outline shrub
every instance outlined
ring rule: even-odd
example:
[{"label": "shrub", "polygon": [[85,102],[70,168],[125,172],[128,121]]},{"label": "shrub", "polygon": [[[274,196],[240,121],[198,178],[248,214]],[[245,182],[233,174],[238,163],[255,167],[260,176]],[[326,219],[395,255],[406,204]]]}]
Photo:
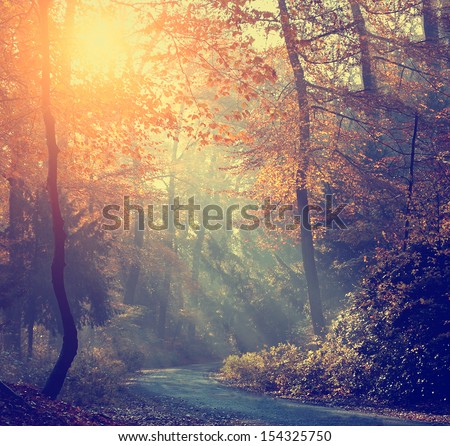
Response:
[{"label": "shrub", "polygon": [[349,296],[349,305],[336,318],[326,339],[317,350],[306,352],[290,344],[266,349],[260,352],[231,357],[226,360],[222,372],[225,379],[262,391],[273,391],[296,397],[340,398],[349,396],[397,405],[448,404],[450,400],[450,315],[450,251],[447,245],[439,248],[427,245],[416,245],[408,252],[379,252],[375,266],[371,268],[359,289]]},{"label": "shrub", "polygon": [[358,385],[359,390],[366,392],[372,398],[403,404],[442,403],[450,400],[450,372],[448,366],[450,358],[450,260],[448,247],[438,248],[427,245],[416,245],[408,252],[379,254],[378,261],[358,291],[351,296],[350,304],[337,321],[324,348],[331,343],[344,345],[353,350],[356,355],[354,361],[349,364],[349,372],[357,370],[362,366],[366,374],[365,382]]},{"label": "shrub", "polygon": [[265,389],[266,373],[265,364],[260,354],[256,353],[247,353],[241,356],[235,355],[229,356],[225,361],[222,369],[223,377],[230,381],[252,389],[264,391]]},{"label": "shrub", "polygon": [[285,393],[292,385],[296,378],[298,372],[297,368],[304,355],[299,348],[291,344],[280,344],[277,346],[266,349],[258,353],[247,353],[241,356],[235,355],[230,356],[225,360],[224,365],[221,371],[223,378],[231,382],[259,391],[268,391]]},{"label": "shrub", "polygon": [[104,349],[96,347],[83,351],[77,356],[66,380],[62,395],[67,400],[78,405],[87,405],[101,402],[103,404],[107,403],[113,399],[119,387],[123,382],[127,369],[123,362],[117,359],[111,358],[110,354]]}]

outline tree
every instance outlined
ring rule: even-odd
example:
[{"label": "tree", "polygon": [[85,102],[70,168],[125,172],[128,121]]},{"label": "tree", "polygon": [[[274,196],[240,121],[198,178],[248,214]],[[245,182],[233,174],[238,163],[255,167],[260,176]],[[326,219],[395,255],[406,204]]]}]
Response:
[{"label": "tree", "polygon": [[52,113],[50,91],[51,68],[50,63],[49,28],[49,12],[50,0],[39,0],[42,41],[42,112],[45,128],[46,139],[48,151],[48,174],[47,187],[51,209],[54,241],[54,252],[51,270],[53,288],[60,312],[63,329],[63,341],[59,357],[43,389],[43,393],[53,399],[57,397],[62,388],[68,371],[77,353],[78,345],[77,330],[67,297],[64,280],[65,258],[65,248],[66,234],[64,228],[64,221],[61,213],[58,188],[58,157],[59,149],[56,140],[55,120]]},{"label": "tree", "polygon": [[[306,172],[308,168],[310,153],[310,142],[311,138],[310,127],[310,116],[305,77],[304,71],[297,53],[296,44],[295,30],[291,25],[288,8],[285,0],[279,0],[280,19],[287,51],[295,82],[298,106],[299,138],[296,149],[298,165],[296,175],[296,190],[297,204],[299,212],[309,208],[308,193],[306,182]],[[307,283],[313,328],[316,335],[323,336],[325,331],[325,320],[323,314],[319,282],[316,265],[313,239],[311,229],[307,227],[307,222],[301,221],[301,239],[302,259]]]},{"label": "tree", "polygon": [[364,90],[368,92],[375,92],[377,88],[376,78],[373,67],[373,64],[370,52],[370,48],[369,35],[364,17],[362,13],[361,8],[357,0],[349,0],[359,40],[361,67],[363,86]]}]

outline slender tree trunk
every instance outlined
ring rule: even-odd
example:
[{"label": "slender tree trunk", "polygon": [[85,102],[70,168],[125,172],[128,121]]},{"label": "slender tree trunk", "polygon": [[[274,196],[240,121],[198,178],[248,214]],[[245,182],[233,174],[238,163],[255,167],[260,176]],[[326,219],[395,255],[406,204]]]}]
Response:
[{"label": "slender tree trunk", "polygon": [[[311,230],[307,229],[303,223],[301,225],[301,240],[302,262],[307,284],[309,302],[314,333],[319,336],[323,336],[325,332],[326,326],[322,307],[320,287],[315,260],[315,250]],[[297,188],[297,203],[299,209],[305,209],[309,206],[308,197],[308,193],[306,188]]]},{"label": "slender tree trunk", "polygon": [[439,191],[439,189],[436,193],[436,215],[437,213],[436,220],[437,245],[440,250],[442,248],[441,229],[442,222],[441,207],[441,195]]},{"label": "slender tree trunk", "polygon": [[50,58],[48,21],[49,17],[49,0],[39,0],[42,41],[42,109],[48,152],[48,171],[47,186],[52,216],[54,243],[54,252],[51,270],[53,288],[60,312],[63,329],[63,341],[59,357],[43,389],[43,393],[53,399],[57,397],[64,383],[68,371],[77,353],[78,345],[77,331],[66,293],[64,280],[65,258],[65,245],[66,235],[60,207],[57,176],[58,172],[58,156],[59,148],[56,141],[55,121],[51,111],[50,92]]},{"label": "slender tree trunk", "polygon": [[408,190],[405,213],[405,226],[403,247],[403,251],[406,251],[408,243],[410,228],[411,207],[412,205],[413,195],[415,176],[415,162],[416,144],[418,132],[418,128],[419,118],[417,113],[415,117],[413,136],[412,139],[409,171]]},{"label": "slender tree trunk", "polygon": [[166,325],[168,304],[170,293],[170,273],[166,272],[164,279],[164,282],[160,298],[159,305],[158,319],[157,332],[158,338],[162,341],[164,341],[166,336]]},{"label": "slender tree trunk", "polygon": [[[136,291],[139,280],[141,270],[140,259],[134,259],[131,265],[130,270],[125,289],[124,303],[128,305],[134,305],[135,301]],[[135,226],[135,230],[134,243],[138,254],[143,246],[144,238],[144,230],[140,230],[139,227],[138,220],[136,220]]]},{"label": "slender tree trunk", "polygon": [[367,30],[366,23],[359,4],[357,0],[349,0],[359,40],[360,56],[362,78],[364,91],[369,92],[374,92],[377,88],[376,78],[373,67],[372,58],[370,52],[369,34]]},{"label": "slender tree trunk", "polygon": [[[377,79],[375,71],[371,52],[370,35],[367,29],[366,21],[361,10],[360,0],[349,0],[358,38],[360,59],[361,75],[366,103],[364,109],[373,124],[373,131],[380,121],[380,112],[374,105],[374,95],[377,91]],[[373,137],[368,137],[366,153],[374,162],[380,159],[379,146],[377,139]]]},{"label": "slender tree trunk", "polygon": [[[191,306],[195,312],[198,308],[199,303],[198,294],[200,291],[200,287],[198,282],[200,269],[200,265],[201,253],[204,240],[205,236],[205,229],[202,224],[197,234],[197,238],[193,249],[192,268],[192,274],[191,276],[194,289],[191,295]],[[194,340],[196,332],[196,326],[195,322],[192,318],[188,325],[188,336],[190,340]]]},{"label": "slender tree trunk", "polygon": [[[440,39],[440,21],[438,11],[439,9],[437,0],[422,0],[422,10],[423,28],[426,42],[427,62],[432,71],[437,75],[442,72],[445,68],[449,66],[449,61],[448,54],[445,55],[446,39]],[[448,91],[445,85],[437,88],[434,86],[430,90],[426,102],[427,106],[436,111],[442,111],[445,106],[445,101],[442,101],[442,98],[447,96]],[[441,8],[441,18],[444,11]]]},{"label": "slender tree trunk", "polygon": [[30,321],[27,326],[27,336],[28,340],[27,351],[27,355],[28,359],[32,359],[33,355],[34,339],[34,321]]},{"label": "slender tree trunk", "polygon": [[133,263],[130,268],[130,270],[125,287],[124,304],[129,305],[135,305],[135,298],[137,286],[139,280],[140,270],[140,263]]},{"label": "slender tree trunk", "polygon": [[[172,264],[171,256],[167,256],[166,261],[166,266],[162,290],[160,297],[159,307],[158,324],[157,332],[160,339],[164,340],[166,336],[167,312],[169,303],[171,296]],[[168,233],[167,246],[170,251],[176,252],[175,228],[174,223],[174,216],[173,212],[169,211]],[[169,209],[174,204],[175,190],[175,181],[174,172],[171,172],[168,188],[168,201]],[[178,144],[178,140],[175,140],[172,148],[172,164],[176,160],[176,156]]]},{"label": "slender tree trunk", "polygon": [[[295,31],[291,25],[289,13],[285,0],[278,0],[282,29],[291,67],[294,75],[298,106],[299,116],[299,152],[301,147],[302,153],[297,153],[298,161],[298,168],[296,182],[296,191],[298,208],[300,212],[309,206],[306,182],[306,172],[308,165],[308,159],[310,151],[311,138],[310,131],[310,113],[305,76],[304,71],[297,52],[296,37]],[[301,244],[302,260],[307,284],[313,329],[315,334],[319,336],[324,336],[326,326],[322,308],[320,288],[315,260],[315,251],[312,234],[302,222],[300,233],[301,237]]]},{"label": "slender tree trunk", "polygon": [[10,188],[9,195],[9,216],[8,239],[10,247],[9,250],[9,265],[12,276],[14,278],[13,295],[5,310],[6,322],[4,340],[4,345],[6,350],[16,354],[20,357],[21,353],[21,328],[22,324],[21,311],[21,301],[23,296],[21,290],[17,288],[16,284],[20,284],[24,269],[23,256],[21,252],[21,242],[23,237],[24,217],[24,213],[23,209],[24,203],[24,185],[22,180],[15,178],[8,178]]},{"label": "slender tree trunk", "polygon": [[[441,13],[439,19],[440,31],[443,39],[443,43],[448,53],[450,45],[450,0],[441,0],[442,5],[441,9]],[[447,69],[450,65],[450,60],[447,59]]]},{"label": "slender tree trunk", "polygon": [[[167,312],[171,295],[171,287],[173,266],[172,263],[171,256],[168,256],[162,292],[160,298],[160,302],[158,324],[158,337],[164,341],[166,332],[166,326]],[[171,169],[168,188],[168,199],[169,209],[174,203],[176,187],[175,180],[175,167],[178,157],[178,153],[179,141],[181,133],[181,129],[184,112],[184,104],[181,103],[179,115],[178,130],[172,145],[171,156]],[[175,227],[174,222],[174,213],[169,210],[168,238],[167,243],[169,250],[176,254],[177,252],[177,244]]]}]

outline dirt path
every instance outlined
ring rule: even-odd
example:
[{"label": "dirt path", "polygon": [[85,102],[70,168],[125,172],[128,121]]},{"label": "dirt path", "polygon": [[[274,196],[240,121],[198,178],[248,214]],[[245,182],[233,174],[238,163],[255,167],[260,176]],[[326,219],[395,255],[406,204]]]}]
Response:
[{"label": "dirt path", "polygon": [[318,425],[410,425],[419,424],[399,419],[344,410],[303,404],[293,401],[272,398],[265,395],[254,394],[230,388],[219,383],[210,376],[211,372],[215,371],[219,365],[208,365],[193,365],[185,367],[145,371],[130,383],[130,390],[142,396],[146,395],[173,401],[178,407],[182,405],[186,411],[213,413],[217,412],[228,414],[231,418],[240,419],[243,423],[265,425],[313,426]]}]

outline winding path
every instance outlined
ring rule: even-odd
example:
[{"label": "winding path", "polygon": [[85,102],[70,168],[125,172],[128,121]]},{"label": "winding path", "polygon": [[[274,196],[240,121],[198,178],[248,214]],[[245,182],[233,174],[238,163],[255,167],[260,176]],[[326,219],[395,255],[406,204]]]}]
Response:
[{"label": "winding path", "polygon": [[218,368],[218,364],[208,364],[166,369],[145,371],[131,382],[131,389],[143,396],[147,394],[158,397],[168,398],[194,410],[200,410],[207,413],[217,411],[231,414],[236,418],[250,424],[281,426],[324,426],[347,425],[412,425],[416,423],[399,419],[344,410],[303,404],[294,401],[274,398],[264,395],[250,393],[224,386],[211,378],[210,374]]}]

